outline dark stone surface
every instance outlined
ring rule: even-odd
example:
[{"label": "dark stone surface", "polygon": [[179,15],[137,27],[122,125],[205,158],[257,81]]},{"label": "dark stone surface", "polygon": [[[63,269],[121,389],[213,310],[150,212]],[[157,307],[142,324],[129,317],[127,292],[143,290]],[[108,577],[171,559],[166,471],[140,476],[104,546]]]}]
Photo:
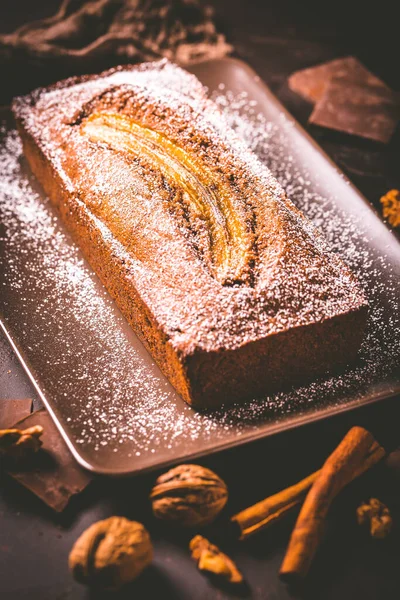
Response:
[{"label": "dark stone surface", "polygon": [[[102,598],[173,599],[217,599],[238,597],[213,586],[198,572],[189,557],[187,546],[190,536],[163,528],[152,519],[147,500],[148,492],[157,473],[125,480],[95,480],[69,507],[61,516],[54,513],[5,474],[0,475],[0,554],[1,600],[97,600]],[[287,88],[287,76],[294,71],[335,57],[354,54],[396,91],[400,88],[397,24],[389,3],[374,3],[372,8],[350,2],[329,4],[321,2],[219,0],[215,3],[229,38],[242,58],[251,64],[296,118],[305,126],[312,107]],[[295,516],[244,544],[230,539],[222,520],[209,536],[237,561],[249,584],[241,597],[268,600],[285,600],[296,597],[312,600],[398,600],[400,596],[400,525],[396,527],[391,539],[384,542],[372,541],[355,526],[354,511],[360,500],[376,495],[389,504],[400,524],[400,484],[398,460],[392,460],[388,468],[381,467],[354,484],[337,500],[329,516],[327,531],[304,590],[293,595],[279,580],[277,574]],[[366,425],[389,447],[400,442],[400,399],[393,399],[382,403],[208,458],[200,463],[215,470],[227,481],[231,494],[225,516],[230,514],[288,485],[315,470],[352,424]],[[155,543],[155,563],[138,581],[117,596],[91,592],[73,582],[68,572],[67,557],[72,544],[81,532],[94,521],[117,513],[144,522],[149,528]],[[400,147],[398,130],[390,144],[385,145],[307,126],[308,130],[378,209],[379,197],[389,189],[400,185]],[[35,395],[26,381],[20,367],[2,339],[0,346],[0,398],[21,398]],[[10,31],[25,20],[51,14],[53,1],[14,0],[0,4],[0,29]]]}]

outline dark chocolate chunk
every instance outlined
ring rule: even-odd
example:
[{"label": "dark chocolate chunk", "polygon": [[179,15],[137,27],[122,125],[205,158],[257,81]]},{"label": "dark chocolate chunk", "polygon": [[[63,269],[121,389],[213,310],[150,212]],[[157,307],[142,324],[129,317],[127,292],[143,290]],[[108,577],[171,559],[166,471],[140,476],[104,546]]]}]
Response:
[{"label": "dark chocolate chunk", "polygon": [[0,429],[5,429],[9,428],[20,420],[30,415],[32,408],[32,399],[3,400],[0,401]]},{"label": "dark chocolate chunk", "polygon": [[362,63],[352,56],[338,59],[312,67],[295,72],[289,78],[288,82],[290,89],[314,104],[322,98],[331,80],[333,79],[346,81],[369,87],[389,89],[383,82],[364,67]]},{"label": "dark chocolate chunk", "polygon": [[341,78],[334,78],[329,83],[323,96],[316,105],[310,117],[309,121],[314,124],[336,130],[385,143],[389,141],[395,130],[399,119],[399,113],[396,95],[389,88],[371,84],[350,82]]},{"label": "dark chocolate chunk", "polygon": [[11,476],[40,498],[49,506],[60,513],[66,506],[72,496],[81,492],[91,481],[90,474],[83,470],[74,459],[61,435],[47,411],[42,409],[33,413],[18,423],[18,428],[24,429],[40,424],[44,430],[42,437],[43,445],[41,449],[26,462],[7,465],[7,470]]}]

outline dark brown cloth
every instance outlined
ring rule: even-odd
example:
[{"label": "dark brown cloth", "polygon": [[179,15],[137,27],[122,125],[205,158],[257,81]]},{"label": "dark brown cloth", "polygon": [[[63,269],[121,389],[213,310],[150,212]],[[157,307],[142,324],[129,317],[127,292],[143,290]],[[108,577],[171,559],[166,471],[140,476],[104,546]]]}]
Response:
[{"label": "dark brown cloth", "polygon": [[53,82],[69,76],[96,72],[120,64],[152,60],[163,57],[182,64],[224,56],[233,49],[226,42],[223,34],[217,31],[214,21],[213,10],[196,0],[63,0],[59,11],[52,17],[26,24],[11,34],[0,35],[0,72],[2,79],[0,102],[4,103],[17,93],[24,93],[35,87]]}]

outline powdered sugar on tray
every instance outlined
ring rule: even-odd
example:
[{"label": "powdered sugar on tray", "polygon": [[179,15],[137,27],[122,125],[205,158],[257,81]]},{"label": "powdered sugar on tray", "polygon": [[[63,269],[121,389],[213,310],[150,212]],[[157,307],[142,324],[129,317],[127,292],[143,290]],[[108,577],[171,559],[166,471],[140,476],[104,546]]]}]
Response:
[{"label": "powdered sugar on tray", "polygon": [[195,452],[232,443],[239,435],[243,438],[309,411],[316,411],[369,397],[373,393],[389,393],[392,373],[400,358],[400,325],[398,285],[389,260],[368,243],[368,232],[363,230],[362,216],[351,216],[338,208],[333,198],[320,194],[310,173],[300,167],[289,141],[292,124],[283,114],[279,123],[268,121],[244,95],[236,96],[222,89],[214,96],[228,122],[275,175],[293,202],[321,229],[331,248],[340,254],[356,274],[367,295],[371,307],[367,333],[361,352],[361,365],[339,376],[335,376],[289,393],[281,394],[211,413],[197,412],[184,404],[177,396],[131,331],[65,231],[49,202],[38,189],[28,172],[16,131],[4,128],[0,151],[0,205],[1,289],[0,310],[13,337],[23,351],[42,389],[72,440],[89,462],[95,453],[112,470],[112,453],[126,461],[135,459],[142,469],[161,462],[181,459]]}]

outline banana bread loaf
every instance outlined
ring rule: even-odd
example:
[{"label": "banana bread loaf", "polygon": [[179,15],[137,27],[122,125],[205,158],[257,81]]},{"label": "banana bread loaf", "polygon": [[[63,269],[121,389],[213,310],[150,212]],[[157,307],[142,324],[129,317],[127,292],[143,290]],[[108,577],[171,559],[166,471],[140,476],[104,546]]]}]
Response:
[{"label": "banana bread loaf", "polygon": [[361,343],[366,317],[367,303],[355,277],[339,258],[328,250],[319,233],[286,197],[278,182],[228,126],[214,103],[208,99],[200,82],[192,75],[166,61],[120,68],[95,76],[69,80],[15,100],[12,106],[29,164],[101,280],[168,379],[186,401],[198,407],[213,407],[275,390],[319,376],[354,359]]}]

